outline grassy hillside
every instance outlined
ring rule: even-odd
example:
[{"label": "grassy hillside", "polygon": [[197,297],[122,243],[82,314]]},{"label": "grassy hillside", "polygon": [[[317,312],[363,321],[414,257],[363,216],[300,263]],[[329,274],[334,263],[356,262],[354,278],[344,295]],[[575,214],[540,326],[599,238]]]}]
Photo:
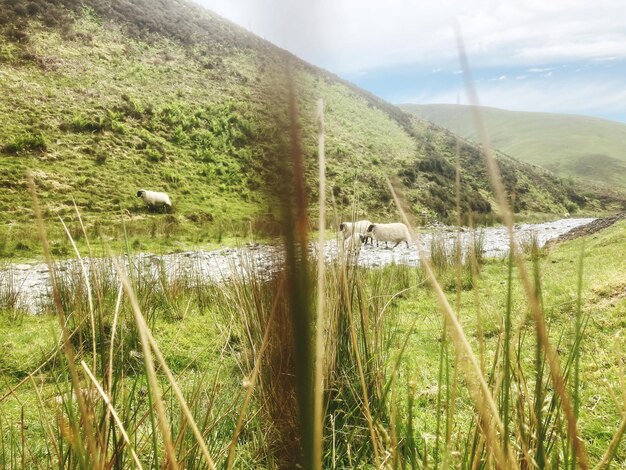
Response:
[{"label": "grassy hillside", "polygon": [[[81,212],[91,235],[102,235],[110,244],[122,243],[124,230],[135,249],[168,250],[222,241],[225,236],[274,235],[280,213],[275,197],[289,160],[288,76],[293,78],[310,198],[315,202],[317,183],[315,107],[318,97],[325,100],[326,146],[329,186],[340,217],[346,217],[355,203],[359,214],[383,220],[397,217],[386,184],[387,177],[400,179],[412,211],[450,220],[454,212],[454,177],[455,137],[437,127],[417,120],[397,108],[306,63],[206,11],[179,0],[90,2],[9,1],[2,2],[0,47],[0,177],[0,257],[29,256],[40,250],[32,225],[32,206],[25,175],[31,171],[54,239],[61,230],[58,217],[66,218],[75,237],[82,237],[74,211],[74,201]],[[520,217],[598,209],[598,203],[591,194],[584,195],[547,172],[502,156],[501,163],[508,189],[513,192]],[[462,144],[463,206],[484,218],[494,218],[494,205],[478,150],[469,144]],[[167,191],[174,202],[174,213],[165,215],[150,213],[134,195],[139,188]],[[70,253],[70,246],[65,241],[52,248],[58,256]]]},{"label": "grassy hillside", "polygon": [[[482,107],[482,112],[494,147],[520,160],[542,166],[563,177],[571,176],[593,182],[626,188],[626,124],[590,117],[558,114],[518,112],[486,107]],[[416,105],[408,104],[400,106],[405,110],[413,113],[419,117],[440,125],[468,139],[477,140],[477,135],[470,107],[461,105]]]}]

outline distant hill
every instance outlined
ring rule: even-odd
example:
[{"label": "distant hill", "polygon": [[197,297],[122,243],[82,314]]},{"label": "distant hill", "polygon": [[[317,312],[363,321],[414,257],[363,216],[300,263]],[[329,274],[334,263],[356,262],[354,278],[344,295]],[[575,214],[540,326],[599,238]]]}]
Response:
[{"label": "distant hill", "polygon": [[[606,185],[626,188],[626,124],[596,118],[573,115],[508,111],[482,106],[481,110],[494,147],[518,159],[545,167],[563,177],[574,177]],[[444,127],[468,139],[476,140],[477,136],[470,107],[462,105],[421,105],[405,104],[401,108],[429,121]]]},{"label": "distant hill", "polygon": [[[313,210],[317,199],[316,99],[325,100],[326,147],[328,186],[340,217],[347,217],[356,202],[359,214],[381,220],[398,217],[385,178],[399,179],[411,210],[442,219],[454,217],[454,166],[456,139],[451,133],[420,120],[363,90],[307,63],[198,6],[179,0],[61,0],[32,0],[28,2],[5,0],[0,11],[0,190],[0,237],[12,240],[0,246],[0,255],[20,246],[32,244],[31,203],[24,176],[28,170],[33,172],[47,220],[58,221],[58,216],[74,218],[74,201],[94,231],[118,239],[120,214],[126,214],[129,237],[148,233],[198,242],[227,233],[272,232],[279,210],[274,200],[289,134],[287,112],[287,75],[292,75],[295,86],[307,179]],[[515,210],[521,214],[558,214],[599,208],[601,202],[545,171],[502,155],[500,161],[508,189],[516,194]],[[495,206],[478,149],[470,143],[461,145],[463,182],[462,205],[479,216],[493,217]],[[149,213],[134,194],[141,188],[168,191],[176,211],[165,217]]]}]

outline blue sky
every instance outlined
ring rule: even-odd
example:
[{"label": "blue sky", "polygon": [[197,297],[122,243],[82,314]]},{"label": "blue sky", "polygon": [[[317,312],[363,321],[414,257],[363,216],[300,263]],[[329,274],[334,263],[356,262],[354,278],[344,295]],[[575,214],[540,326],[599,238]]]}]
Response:
[{"label": "blue sky", "polygon": [[454,32],[454,23],[460,27],[481,104],[510,110],[553,112],[588,115],[626,122],[626,0],[443,0],[317,0],[309,3],[292,0],[194,0],[198,3],[308,61],[324,68],[394,103],[467,103]]},{"label": "blue sky", "polygon": [[[471,73],[481,104],[506,109],[525,111],[558,112],[588,115],[626,122],[626,60],[613,59],[609,61],[597,61],[589,60],[565,63],[542,63],[536,66],[496,66],[472,67]],[[391,66],[342,75],[347,79],[394,103],[457,103],[468,104],[465,97],[463,76],[457,64],[443,63],[419,63]]]}]

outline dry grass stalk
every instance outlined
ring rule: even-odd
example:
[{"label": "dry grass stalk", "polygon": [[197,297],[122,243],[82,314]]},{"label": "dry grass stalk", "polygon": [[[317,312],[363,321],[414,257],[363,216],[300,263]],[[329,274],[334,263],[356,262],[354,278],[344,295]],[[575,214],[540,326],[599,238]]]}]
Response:
[{"label": "dry grass stalk", "polygon": [[622,414],[626,413],[626,384],[624,368],[623,357],[620,341],[620,335],[618,332],[615,337],[615,343],[617,355],[618,373],[619,383],[621,391],[622,397],[622,401],[619,407]]},{"label": "dry grass stalk", "polygon": [[308,220],[307,193],[305,181],[304,154],[298,119],[298,111],[296,91],[291,70],[287,69],[287,76],[289,131],[289,154],[291,158],[284,162],[291,170],[287,181],[293,185],[277,195],[282,199],[284,209],[283,226],[285,253],[285,266],[287,273],[288,309],[292,327],[292,345],[298,345],[294,348],[295,374],[295,388],[297,400],[300,437],[299,445],[302,453],[302,465],[306,468],[313,468],[314,416],[313,412],[314,396],[314,370],[313,321],[311,308],[313,289],[309,271],[308,248],[309,225]]},{"label": "dry grass stalk", "polygon": [[596,468],[596,470],[600,470],[604,468],[609,464],[613,457],[616,449],[623,436],[626,431],[626,413],[623,413],[618,429],[614,435],[608,447]]},{"label": "dry grass stalk", "polygon": [[584,470],[588,468],[588,462],[584,444],[579,437],[575,415],[570,396],[565,384],[556,352],[550,343],[541,305],[526,268],[525,262],[519,250],[513,227],[513,218],[506,195],[506,191],[493,153],[488,135],[480,112],[477,94],[472,81],[468,62],[458,25],[456,29],[457,45],[469,100],[472,105],[473,114],[480,140],[483,147],[483,155],[500,210],[502,218],[508,230],[512,248],[514,249],[516,263],[535,323],[538,336],[545,353],[549,367],[551,377],[560,400],[562,408],[566,418],[569,435],[580,466]]},{"label": "dry grass stalk", "polygon": [[[113,320],[111,329],[108,370],[106,372],[106,376],[107,380],[106,385],[110,396],[112,394],[113,386],[113,362],[115,338],[123,291],[123,285],[120,283],[115,307]],[[104,436],[108,435],[109,427],[109,408],[107,408],[104,422],[105,424],[105,429]],[[106,441],[104,446],[108,446],[108,441]],[[107,451],[106,447],[104,452],[106,456]]]},{"label": "dry grass stalk", "polygon": [[[455,304],[456,314],[460,319],[461,301],[461,278],[462,274],[461,233],[461,175],[460,152],[460,143],[458,138],[456,138],[455,147],[456,160],[455,183],[455,192],[456,214],[457,230],[455,244],[456,291]],[[455,365],[453,372],[452,388],[448,410],[448,415],[447,419],[448,425],[446,430],[445,449],[442,467],[447,468],[448,464],[450,444],[452,435],[453,422],[453,418],[456,412],[456,405],[458,389],[458,367],[456,367],[459,358],[455,354]]]},{"label": "dry grass stalk", "polygon": [[318,153],[319,175],[319,227],[317,279],[317,290],[315,351],[314,403],[313,412],[314,425],[313,432],[313,462],[314,468],[321,470],[322,466],[323,442],[323,391],[324,387],[323,380],[324,348],[324,305],[326,292],[325,285],[325,255],[324,251],[326,223],[325,170],[324,131],[324,103],[321,98],[318,102],[317,116],[318,122]]}]

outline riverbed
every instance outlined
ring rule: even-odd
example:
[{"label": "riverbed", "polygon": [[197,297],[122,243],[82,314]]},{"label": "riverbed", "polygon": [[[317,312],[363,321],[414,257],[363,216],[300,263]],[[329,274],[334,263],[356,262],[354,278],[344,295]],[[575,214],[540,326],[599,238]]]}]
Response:
[{"label": "riverbed", "polygon": [[[117,260],[128,269],[132,269],[154,279],[164,275],[169,279],[182,276],[192,277],[226,283],[234,274],[243,275],[253,267],[257,273],[268,276],[280,268],[283,255],[280,243],[272,244],[248,244],[235,248],[226,248],[209,251],[199,250],[161,255],[142,253],[129,257],[123,256]],[[0,289],[11,289],[17,297],[19,307],[33,314],[41,313],[45,305],[49,304],[50,274],[47,264],[42,263],[9,264],[0,271]],[[364,267],[378,267],[393,263],[415,266],[419,265],[419,255],[415,246],[407,247],[404,242],[393,249],[382,243],[377,246],[373,244],[362,245],[358,255],[353,258],[355,262]],[[516,224],[515,230],[518,241],[534,239],[540,246],[575,228],[593,222],[592,218],[568,218],[540,224]],[[507,255],[509,243],[507,229],[503,227],[486,227],[473,231],[463,227],[460,235],[464,252],[474,236],[482,238],[483,255],[487,257],[502,257]],[[456,242],[457,228],[441,226],[420,235],[425,251],[429,252],[432,241],[436,237],[452,249]],[[81,268],[76,259],[55,261],[55,272],[61,277],[75,277]],[[94,268],[100,273],[115,273],[112,259],[84,259],[87,270]],[[335,238],[326,242],[324,249],[326,260],[336,259],[341,250],[340,242]],[[315,253],[316,245],[311,243],[311,252]]]}]

